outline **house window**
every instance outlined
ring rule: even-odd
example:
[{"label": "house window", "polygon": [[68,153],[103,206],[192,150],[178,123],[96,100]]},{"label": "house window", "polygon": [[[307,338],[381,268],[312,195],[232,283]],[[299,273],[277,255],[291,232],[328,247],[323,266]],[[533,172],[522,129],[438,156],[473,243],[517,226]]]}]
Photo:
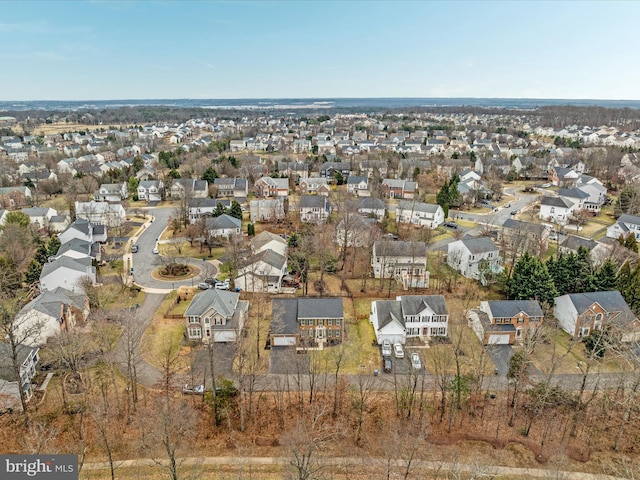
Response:
[{"label": "house window", "polygon": [[206,317],[204,321],[204,322],[206,325],[210,324],[210,317]]},{"label": "house window", "polygon": [[597,315],[596,313],[595,321],[597,322],[601,322],[603,318],[603,314],[602,313],[598,313]]},{"label": "house window", "polygon": [[220,317],[216,317],[215,320],[215,325],[223,325],[224,323],[223,324],[223,319]]},{"label": "house window", "polygon": [[327,325],[331,326],[332,324],[333,326],[333,319],[327,319]]},{"label": "house window", "polygon": [[194,316],[190,317],[189,318],[189,323],[193,324],[198,323],[199,323],[199,318]]},{"label": "house window", "polygon": [[341,319],[336,319],[335,321],[335,325],[337,326],[341,325]]},{"label": "house window", "polygon": [[192,338],[200,338],[201,336],[201,329],[197,328],[189,328],[189,337]]},{"label": "house window", "polygon": [[551,207],[550,209],[550,213],[553,214],[555,213],[555,207]]},{"label": "house window", "polygon": [[579,331],[579,336],[581,337],[585,337],[589,336],[590,332],[590,328],[588,327],[581,327]]},{"label": "house window", "polygon": [[318,319],[317,321],[317,325],[319,326],[323,326],[324,324],[324,319]]},{"label": "house window", "polygon": [[327,337],[333,337],[333,330],[331,329],[327,329]]},{"label": "house window", "polygon": [[516,338],[521,338],[522,336],[522,328],[517,328],[516,331]]},{"label": "house window", "polygon": [[335,330],[335,337],[340,337],[341,333],[342,332],[338,329],[339,330]]},{"label": "house window", "polygon": [[304,326],[306,325],[306,321],[307,320],[303,319],[298,320],[300,321],[300,326]]}]

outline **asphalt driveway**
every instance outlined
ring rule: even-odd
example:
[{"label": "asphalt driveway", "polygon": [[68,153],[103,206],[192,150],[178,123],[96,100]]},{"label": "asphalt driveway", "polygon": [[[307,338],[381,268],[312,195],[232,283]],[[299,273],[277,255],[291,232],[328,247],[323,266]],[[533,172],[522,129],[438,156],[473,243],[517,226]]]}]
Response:
[{"label": "asphalt driveway", "polygon": [[515,352],[514,351],[511,345],[489,345],[485,347],[488,353],[492,359],[494,363],[498,375],[506,376],[508,372],[509,368],[509,361]]}]

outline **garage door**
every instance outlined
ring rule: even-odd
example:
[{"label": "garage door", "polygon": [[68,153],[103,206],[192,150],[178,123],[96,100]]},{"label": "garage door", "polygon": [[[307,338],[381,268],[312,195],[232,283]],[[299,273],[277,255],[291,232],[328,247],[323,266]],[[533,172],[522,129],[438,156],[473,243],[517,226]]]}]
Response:
[{"label": "garage door", "polygon": [[214,332],[214,341],[217,342],[223,343],[228,342],[235,342],[236,340],[236,336],[235,332],[229,331],[220,331],[218,332]]},{"label": "garage door", "polygon": [[274,337],[273,340],[273,346],[292,346],[296,345],[296,337],[282,336],[278,336],[280,337]]},{"label": "garage door", "polygon": [[509,345],[509,335],[507,334],[490,334],[488,344],[493,345],[505,344]]}]

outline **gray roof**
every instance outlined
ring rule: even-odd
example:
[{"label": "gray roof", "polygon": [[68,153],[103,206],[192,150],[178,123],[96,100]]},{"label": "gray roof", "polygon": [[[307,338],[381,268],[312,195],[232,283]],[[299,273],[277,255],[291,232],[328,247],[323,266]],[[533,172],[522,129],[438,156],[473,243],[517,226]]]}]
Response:
[{"label": "gray roof", "polygon": [[395,257],[426,257],[426,252],[427,248],[426,243],[422,242],[392,241],[385,240],[375,242],[374,249],[376,256]]},{"label": "gray roof", "polygon": [[441,208],[438,204],[432,204],[421,202],[414,202],[405,200],[401,200],[398,204],[398,209],[407,210],[412,210],[418,212],[423,212],[427,213],[434,214]]},{"label": "gray roof", "polygon": [[591,239],[586,238],[572,235],[568,235],[565,239],[560,246],[568,249],[574,251],[576,251],[582,246],[590,250],[594,249],[598,244],[597,242]]},{"label": "gray roof", "polygon": [[298,300],[296,299],[282,298],[272,299],[272,320],[270,329],[272,334],[295,334],[299,332],[298,317],[297,318],[298,304]]},{"label": "gray roof", "polygon": [[448,315],[448,312],[445,299],[443,295],[404,295],[400,297],[399,296],[402,307],[402,311],[404,315],[415,315],[422,311],[427,307],[434,311],[435,314],[440,315]]},{"label": "gray roof", "polygon": [[27,215],[31,217],[37,217],[46,216],[50,209],[50,208],[29,207],[31,208],[23,208],[21,211]]},{"label": "gray roof", "polygon": [[283,268],[286,262],[286,257],[272,250],[268,249],[260,252],[246,259],[246,261],[243,266],[251,265],[259,261],[263,261],[263,262],[280,270]]},{"label": "gray roof", "polygon": [[27,313],[32,310],[41,312],[57,319],[61,314],[62,305],[70,305],[83,311],[85,303],[85,295],[74,293],[61,287],[59,287],[53,290],[44,292],[35,298],[21,309],[20,313]]},{"label": "gray roof", "polygon": [[298,318],[343,318],[344,316],[342,298],[298,298]]},{"label": "gray roof", "polygon": [[327,197],[320,195],[302,195],[300,198],[300,208],[319,208],[326,209],[329,203]]},{"label": "gray roof", "polygon": [[640,225],[640,217],[626,214],[621,214],[618,219],[618,223],[631,224],[636,225]]},{"label": "gray roof", "polygon": [[511,218],[507,218],[503,224],[503,228],[509,229],[520,232],[534,232],[532,233],[540,234],[546,227],[543,225],[530,222],[526,222],[518,220]]},{"label": "gray roof", "polygon": [[359,197],[356,202],[357,208],[360,209],[383,210],[386,208],[386,204],[381,200],[377,198],[373,197]]},{"label": "gray roof", "polygon": [[275,241],[282,244],[287,245],[287,241],[279,235],[273,233],[265,230],[259,234],[254,237],[250,242],[255,249],[259,250],[265,245],[272,241]]},{"label": "gray roof", "polygon": [[226,200],[211,198],[191,198],[188,202],[189,208],[200,208],[215,207],[219,203],[223,204],[225,207],[229,207],[231,203],[231,200]]},{"label": "gray roof", "polygon": [[41,273],[40,278],[43,278],[56,270],[63,267],[83,273],[88,273],[89,268],[91,270],[92,260],[90,257],[74,259],[65,256],[61,256],[50,262],[44,264]]},{"label": "gray roof", "polygon": [[347,185],[356,185],[362,182],[368,183],[368,177],[364,176],[350,176],[347,180]]},{"label": "gray roof", "polygon": [[495,244],[490,238],[486,237],[464,237],[461,241],[469,251],[473,254],[479,254],[492,251],[498,251],[498,248]]},{"label": "gray roof", "polygon": [[90,255],[91,251],[92,243],[88,241],[78,238],[74,238],[59,247],[57,254],[55,255],[59,256],[68,251],[72,250],[86,255]]},{"label": "gray roof", "polygon": [[206,225],[208,229],[212,230],[233,229],[241,227],[241,220],[226,214],[224,214],[217,217],[207,218],[206,221]]},{"label": "gray roof", "polygon": [[506,300],[504,301],[489,301],[487,302],[494,318],[512,318],[516,316],[521,312],[523,312],[529,316],[536,317],[543,317],[543,312],[537,300]]},{"label": "gray roof", "polygon": [[404,316],[403,318],[401,302],[393,300],[377,300],[376,304],[378,320],[378,326],[379,330],[385,326],[395,321],[396,321],[403,327],[405,327]]},{"label": "gray roof", "polygon": [[619,291],[599,291],[601,292],[576,293],[567,295],[576,308],[579,315],[585,312],[596,302],[609,313],[619,313],[629,321],[636,318]]},{"label": "gray roof", "polygon": [[543,205],[564,208],[570,208],[573,206],[573,202],[560,197],[551,197],[545,196],[541,201],[541,205]]},{"label": "gray roof", "polygon": [[[15,375],[11,358],[12,354],[11,348],[6,342],[0,342],[0,379],[10,382],[18,381]],[[23,345],[18,345],[16,349],[18,358],[17,359],[20,365],[24,362],[32,351],[37,351],[38,347],[30,347]]]},{"label": "gray roof", "polygon": [[577,188],[562,188],[557,191],[557,194],[561,197],[565,197],[583,199],[589,197],[589,194]]},{"label": "gray roof", "polygon": [[238,304],[240,294],[239,293],[216,289],[208,289],[201,293],[195,295],[184,314],[185,317],[194,316],[200,316],[205,313],[208,309],[213,308],[226,318],[232,317]]}]

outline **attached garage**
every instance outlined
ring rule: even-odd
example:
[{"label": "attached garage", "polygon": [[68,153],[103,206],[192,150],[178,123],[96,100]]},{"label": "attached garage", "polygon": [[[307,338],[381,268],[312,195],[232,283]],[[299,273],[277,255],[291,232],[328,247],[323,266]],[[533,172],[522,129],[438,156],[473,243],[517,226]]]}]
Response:
[{"label": "attached garage", "polygon": [[218,342],[222,343],[229,342],[235,342],[236,340],[236,333],[235,331],[225,330],[221,330],[219,331],[214,331],[214,342]]},{"label": "attached garage", "polygon": [[501,345],[506,344],[506,345],[510,344],[510,336],[507,332],[506,334],[493,334],[489,335],[489,336],[487,344],[490,345]]},{"label": "attached garage", "polygon": [[280,336],[272,335],[271,339],[271,343],[273,347],[282,346],[297,346],[297,336],[288,335],[284,335]]}]

